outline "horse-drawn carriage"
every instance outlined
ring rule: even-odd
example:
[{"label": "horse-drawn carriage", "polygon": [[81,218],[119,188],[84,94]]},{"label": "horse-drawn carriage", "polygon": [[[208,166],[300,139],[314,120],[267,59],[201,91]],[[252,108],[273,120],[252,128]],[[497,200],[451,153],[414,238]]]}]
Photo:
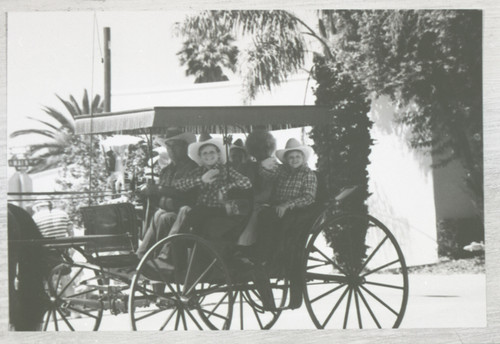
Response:
[{"label": "horse-drawn carriage", "polygon": [[[408,276],[403,254],[394,236],[381,222],[369,215],[340,212],[338,205],[347,200],[352,188],[338,194],[316,199],[312,221],[302,230],[295,244],[294,254],[283,263],[287,268],[276,269],[263,275],[253,267],[239,265],[215,247],[209,239],[190,233],[175,234],[160,240],[139,261],[134,252],[143,233],[134,205],[127,203],[88,206],[81,209],[85,230],[85,236],[56,239],[10,240],[9,248],[32,245],[61,250],[61,263],[54,267],[46,279],[47,307],[42,326],[43,330],[98,330],[105,310],[114,315],[128,312],[133,330],[242,329],[270,329],[284,310],[300,308],[304,304],[316,328],[343,328],[398,327],[403,319],[408,297]],[[195,133],[207,132],[222,135],[227,147],[233,133],[247,133],[260,126],[271,130],[312,125],[326,125],[331,121],[328,108],[313,106],[244,106],[238,107],[165,107],[127,112],[98,114],[77,119],[76,134],[121,133],[138,132],[146,135],[152,147],[152,135],[172,127]],[[165,270],[154,260],[166,245],[172,250],[173,268]],[[336,243],[329,240],[325,233],[335,233]],[[275,307],[268,306],[269,297],[274,301]],[[73,255],[66,254],[69,247],[75,251]]]}]

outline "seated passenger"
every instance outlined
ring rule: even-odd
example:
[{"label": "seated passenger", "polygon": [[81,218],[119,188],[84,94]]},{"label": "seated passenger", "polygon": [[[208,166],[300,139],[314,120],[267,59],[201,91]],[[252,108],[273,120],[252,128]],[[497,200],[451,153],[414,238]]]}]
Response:
[{"label": "seated passenger", "polygon": [[197,164],[189,158],[187,153],[188,145],[196,141],[195,135],[191,133],[182,133],[174,131],[168,134],[165,143],[169,157],[171,162],[161,170],[160,175],[159,187],[148,187],[146,194],[151,197],[159,197],[159,207],[155,212],[147,229],[143,239],[136,253],[140,259],[155,243],[169,234],[171,227],[175,220],[180,207],[193,204],[195,195],[193,192],[189,193],[180,192],[173,187],[173,183],[179,179],[184,177],[191,171],[197,168]]},{"label": "seated passenger", "polygon": [[275,189],[272,195],[269,206],[262,209],[258,217],[257,250],[258,257],[272,265],[286,260],[292,252],[287,252],[292,249],[292,244],[299,234],[304,225],[310,218],[309,208],[314,203],[317,189],[317,181],[315,173],[307,166],[307,162],[313,151],[311,147],[302,144],[293,138],[288,140],[285,148],[277,151],[276,156],[283,164],[278,164],[275,159],[271,158],[262,161],[260,172],[263,176],[275,181]]},{"label": "seated passenger", "polygon": [[[188,154],[194,161],[198,163],[199,167],[189,173],[185,177],[175,181],[173,185],[178,191],[187,191],[199,187],[199,192],[195,206],[188,212],[185,222],[182,226],[184,229],[191,228],[198,234],[208,239],[236,241],[242,231],[241,224],[228,217],[226,211],[226,203],[228,192],[233,189],[249,190],[252,186],[249,178],[239,173],[233,168],[226,165],[226,157],[223,153],[223,144],[221,139],[209,139],[209,140],[190,144],[188,148]],[[215,219],[218,225],[212,225]]]},{"label": "seated passenger", "polygon": [[240,166],[240,172],[250,178],[253,186],[254,200],[253,211],[243,232],[238,240],[238,250],[237,254],[245,261],[247,257],[253,256],[252,247],[256,240],[256,234],[257,216],[263,204],[267,204],[270,199],[273,187],[273,181],[262,177],[259,173],[259,167],[262,161],[270,157],[274,154],[276,147],[276,140],[269,131],[256,129],[247,136],[245,153],[248,153],[255,161],[249,160]]}]

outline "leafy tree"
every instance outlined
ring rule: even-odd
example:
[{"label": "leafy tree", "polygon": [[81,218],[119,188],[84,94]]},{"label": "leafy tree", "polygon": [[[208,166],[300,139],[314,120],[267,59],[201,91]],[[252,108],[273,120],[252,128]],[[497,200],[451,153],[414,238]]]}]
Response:
[{"label": "leafy tree", "polygon": [[103,111],[103,103],[99,95],[95,95],[94,100],[90,101],[87,90],[85,88],[81,104],[79,104],[71,94],[68,101],[57,95],[56,96],[63,104],[68,113],[62,112],[51,107],[46,106],[42,108],[47,117],[42,119],[31,117],[27,117],[37,123],[36,128],[29,128],[16,131],[11,134],[10,138],[30,136],[35,135],[47,139],[45,143],[35,144],[30,146],[30,158],[35,158],[40,159],[40,163],[32,168],[29,172],[33,173],[42,171],[59,166],[61,162],[62,156],[67,146],[71,144],[72,139],[75,129],[74,119],[79,116],[87,114],[92,110],[92,113],[99,113]]},{"label": "leafy tree", "polygon": [[443,166],[454,160],[460,161],[468,174],[464,182],[476,196],[478,213],[482,218],[483,208],[482,67],[482,19],[480,11],[464,10],[421,11],[323,11],[322,16],[328,38],[337,41],[338,57],[356,79],[377,96],[388,95],[399,105],[397,120],[411,129],[412,135],[409,142],[412,147],[432,153],[435,167]]}]

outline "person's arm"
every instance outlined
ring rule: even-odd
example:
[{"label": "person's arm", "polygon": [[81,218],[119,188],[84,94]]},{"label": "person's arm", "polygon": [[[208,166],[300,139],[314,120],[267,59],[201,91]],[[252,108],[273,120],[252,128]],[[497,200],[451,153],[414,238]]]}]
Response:
[{"label": "person's arm", "polygon": [[[244,189],[249,189],[253,186],[249,178],[238,172],[233,168],[231,168],[233,167],[229,168],[229,177],[230,182],[226,185],[226,189],[228,190],[233,188]],[[220,173],[226,173],[226,171],[222,172]]]},{"label": "person's arm", "polygon": [[[278,165],[274,160],[270,160],[273,158],[270,158],[263,161],[263,162],[259,164],[259,169],[258,171],[259,175],[265,179],[272,180],[276,180],[282,173],[284,166],[282,165]],[[270,162],[274,161],[274,163]]]},{"label": "person's arm", "polygon": [[304,177],[301,184],[301,195],[294,199],[287,202],[289,206],[288,209],[298,208],[302,208],[312,204],[315,200],[317,188],[317,179],[315,173],[310,170]]},{"label": "person's arm", "polygon": [[177,190],[182,191],[187,191],[198,186],[200,186],[203,184],[202,177],[199,172],[199,168],[190,172],[183,178],[174,181],[172,186]]}]

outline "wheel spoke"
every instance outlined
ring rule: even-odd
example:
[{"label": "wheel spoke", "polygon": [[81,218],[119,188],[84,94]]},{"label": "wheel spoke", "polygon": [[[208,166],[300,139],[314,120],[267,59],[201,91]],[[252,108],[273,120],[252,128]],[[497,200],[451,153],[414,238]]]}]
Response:
[{"label": "wheel spoke", "polygon": [[239,305],[240,303],[240,330],[243,330],[244,328],[244,324],[243,307],[243,293],[241,290],[239,293],[240,300]]},{"label": "wheel spoke", "polygon": [[217,261],[217,259],[214,259],[212,262],[205,270],[197,279],[192,285],[189,289],[185,294],[186,295],[188,295],[197,284],[204,278],[215,264]]},{"label": "wheel spoke", "polygon": [[375,269],[371,270],[364,274],[359,277],[365,277],[376,272],[394,264],[398,263],[399,261],[399,259],[397,259],[393,261],[378,267]]},{"label": "wheel spoke", "polygon": [[359,286],[371,296],[374,298],[385,307],[397,316],[399,315],[398,312],[397,312],[388,305],[374,294],[369,290],[363,286]]},{"label": "wheel spoke", "polygon": [[324,266],[325,266],[329,263],[327,262],[325,262],[321,264],[311,265],[312,266],[307,266],[307,270],[309,270]]},{"label": "wheel spoke", "polygon": [[403,286],[399,286],[387,284],[375,282],[367,281],[364,283],[367,284],[378,286],[389,288],[398,289],[403,290],[404,288]]},{"label": "wheel spoke", "polygon": [[[177,308],[173,309],[172,311],[163,324],[160,328],[160,331],[163,331],[170,321],[175,313],[177,312]],[[178,318],[177,319],[178,321]]]},{"label": "wheel spoke", "polygon": [[188,330],[186,321],[184,311],[184,309],[181,309],[180,312],[183,325],[184,330]]},{"label": "wheel spoke", "polygon": [[65,296],[65,299],[69,299],[78,297],[79,296],[91,293],[95,291],[99,291],[99,289],[95,288],[94,288],[90,290],[87,290],[74,294],[67,296]]},{"label": "wheel spoke", "polygon": [[[56,291],[57,297],[60,297],[66,290],[75,280],[80,274],[83,270],[83,267],[81,267],[78,271],[70,280],[64,287],[60,292],[60,293],[57,294],[57,290]],[[56,288],[57,289],[57,285]]]},{"label": "wheel spoke", "polygon": [[47,311],[47,315],[43,329],[43,331],[47,331],[48,325],[49,324],[52,313],[52,309],[50,309]]},{"label": "wheel spoke", "polygon": [[55,327],[55,331],[59,331],[58,324],[58,322],[55,308],[52,309],[53,315],[54,325]]},{"label": "wheel spoke", "polygon": [[154,315],[159,313],[165,311],[165,309],[157,309],[155,310],[150,312],[135,319],[135,321],[139,321]]},{"label": "wheel spoke", "polygon": [[189,309],[186,308],[186,312],[187,314],[195,324],[198,328],[199,330],[203,330],[203,328],[202,327],[191,313],[189,310]]},{"label": "wheel spoke", "polygon": [[337,302],[332,310],[329,314],[324,322],[321,327],[324,328],[342,301],[349,290],[347,287]]},{"label": "wheel spoke", "polygon": [[382,241],[381,241],[370,255],[365,261],[360,268],[359,271],[360,272],[366,267],[369,262],[380,248],[385,242],[389,237],[386,235]]},{"label": "wheel spoke", "polygon": [[349,293],[347,301],[347,303],[344,320],[343,329],[346,329],[348,321],[349,312],[352,295],[352,288],[349,288]]},{"label": "wheel spoke", "polygon": [[183,287],[182,294],[182,295],[186,295],[185,291],[191,274],[191,269],[193,264],[194,258],[196,251],[197,247],[197,243],[195,243],[190,256],[187,270]]},{"label": "wheel spoke", "polygon": [[71,331],[75,331],[71,324],[69,322],[64,314],[58,309],[57,310],[56,308],[57,314],[58,312],[62,319],[64,321]]},{"label": "wheel spoke", "polygon": [[357,289],[357,286],[355,290],[354,288],[354,296],[356,308],[358,321],[359,328],[361,329],[363,328],[361,316],[359,301]]},{"label": "wheel spoke", "polygon": [[378,321],[373,312],[367,301],[363,295],[361,291],[358,287],[357,292],[358,292],[360,297],[364,304],[378,328],[381,328],[381,326]]},{"label": "wheel spoke", "polygon": [[176,316],[176,320],[174,330],[178,330],[178,329],[180,322],[180,314],[181,310],[179,309]]},{"label": "wheel spoke", "polygon": [[264,327],[258,314],[254,307],[251,307],[254,314],[256,318],[259,325],[260,329],[264,329]]},{"label": "wheel spoke", "polygon": [[209,313],[211,317],[212,315],[214,316],[225,320],[229,320],[229,318],[221,315],[217,313],[213,312],[209,312],[206,310],[202,309],[200,310],[204,313]]},{"label": "wheel spoke", "polygon": [[313,244],[314,249],[321,255],[331,264],[341,272],[346,275],[350,275],[344,271],[341,267],[330,258],[321,251],[314,245]]},{"label": "wheel spoke", "polygon": [[85,315],[89,317],[91,317],[95,319],[98,319],[99,317],[92,314],[81,309],[76,308],[71,306],[72,305],[68,305],[67,308],[71,310]]},{"label": "wheel spoke", "polygon": [[328,295],[332,293],[345,286],[347,284],[342,284],[338,286],[316,297],[310,301],[311,304],[320,299],[327,296]]},{"label": "wheel spoke", "polygon": [[[217,309],[222,303],[228,295],[228,293],[227,291],[224,295],[218,302],[210,312],[208,316],[207,315],[207,319],[210,318],[211,315],[214,314]],[[202,308],[200,308],[204,311],[206,311],[202,309]],[[201,305],[199,306],[201,307]]]}]

